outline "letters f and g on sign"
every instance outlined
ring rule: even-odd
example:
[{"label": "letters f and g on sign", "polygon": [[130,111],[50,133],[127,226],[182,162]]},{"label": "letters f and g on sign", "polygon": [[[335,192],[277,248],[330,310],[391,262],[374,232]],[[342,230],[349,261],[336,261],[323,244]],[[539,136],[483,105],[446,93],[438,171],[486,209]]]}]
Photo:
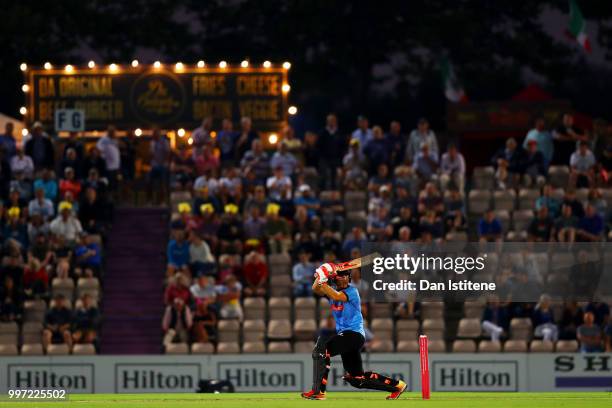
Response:
[{"label": "letters f and g on sign", "polygon": [[55,112],[55,116],[54,120],[56,132],[63,131],[71,131],[69,132],[84,131],[85,129],[85,114],[84,110],[80,109],[56,109]]}]

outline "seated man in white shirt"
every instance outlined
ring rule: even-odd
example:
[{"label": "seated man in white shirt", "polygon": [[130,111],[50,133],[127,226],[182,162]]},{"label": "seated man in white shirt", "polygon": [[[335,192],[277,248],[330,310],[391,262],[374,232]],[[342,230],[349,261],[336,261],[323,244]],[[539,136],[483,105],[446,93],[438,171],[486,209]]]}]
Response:
[{"label": "seated man in white shirt", "polygon": [[56,236],[60,236],[71,246],[75,244],[77,240],[83,232],[83,230],[80,222],[74,215],[72,209],[72,204],[66,201],[64,201],[59,204],[59,210],[60,214],[51,222],[50,227],[51,233]]},{"label": "seated man in white shirt", "polygon": [[17,148],[17,154],[11,158],[10,163],[11,170],[13,173],[18,172],[23,172],[24,178],[29,179],[33,179],[34,167],[33,159],[29,156],[25,155],[23,148]]},{"label": "seated man in white shirt", "polygon": [[268,193],[269,197],[273,200],[281,200],[282,191],[287,187],[292,188],[292,182],[290,178],[285,175],[284,171],[282,166],[278,165],[279,166],[274,167],[274,172],[272,176],[267,179],[266,186]]},{"label": "seated man in white shirt", "polygon": [[447,190],[451,181],[459,191],[463,191],[464,187],[465,173],[466,169],[464,157],[458,150],[455,144],[448,144],[447,152],[442,155],[440,166],[440,183],[443,191]]}]

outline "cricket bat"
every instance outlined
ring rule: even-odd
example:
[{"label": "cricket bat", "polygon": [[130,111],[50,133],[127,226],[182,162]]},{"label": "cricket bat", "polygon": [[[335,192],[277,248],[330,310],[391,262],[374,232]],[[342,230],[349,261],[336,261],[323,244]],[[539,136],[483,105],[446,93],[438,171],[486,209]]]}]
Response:
[{"label": "cricket bat", "polygon": [[359,268],[373,263],[374,259],[381,256],[381,254],[375,251],[374,253],[358,258],[342,263],[336,264],[335,272]]}]

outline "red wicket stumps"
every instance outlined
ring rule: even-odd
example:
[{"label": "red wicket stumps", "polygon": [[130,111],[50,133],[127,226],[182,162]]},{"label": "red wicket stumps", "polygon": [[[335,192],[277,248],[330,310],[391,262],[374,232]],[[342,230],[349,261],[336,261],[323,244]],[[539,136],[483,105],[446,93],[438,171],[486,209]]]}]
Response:
[{"label": "red wicket stumps", "polygon": [[419,337],[420,359],[421,379],[422,399],[430,399],[430,380],[429,371],[428,348],[428,340],[426,335],[420,335]]}]

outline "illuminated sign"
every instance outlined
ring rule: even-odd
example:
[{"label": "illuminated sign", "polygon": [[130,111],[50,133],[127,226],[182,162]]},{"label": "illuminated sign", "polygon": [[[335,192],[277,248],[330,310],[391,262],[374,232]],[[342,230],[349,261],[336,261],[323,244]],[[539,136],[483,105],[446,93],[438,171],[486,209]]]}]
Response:
[{"label": "illuminated sign", "polygon": [[134,64],[130,67],[123,67],[113,64],[107,67],[98,67],[90,63],[89,68],[68,67],[63,69],[53,67],[49,64],[45,69],[26,69],[27,102],[26,119],[28,123],[39,121],[49,128],[53,126],[55,111],[61,109],[77,109],[85,112],[86,130],[103,130],[110,122],[119,128],[135,128],[147,126],[158,126],[164,128],[196,128],[204,118],[211,117],[218,121],[227,117],[237,124],[242,116],[247,116],[252,119],[254,129],[265,131],[277,131],[287,119],[287,95],[290,89],[287,78],[288,66],[282,67],[267,66],[262,68],[244,67],[206,67],[181,65],[165,66],[158,64],[147,66]]}]

